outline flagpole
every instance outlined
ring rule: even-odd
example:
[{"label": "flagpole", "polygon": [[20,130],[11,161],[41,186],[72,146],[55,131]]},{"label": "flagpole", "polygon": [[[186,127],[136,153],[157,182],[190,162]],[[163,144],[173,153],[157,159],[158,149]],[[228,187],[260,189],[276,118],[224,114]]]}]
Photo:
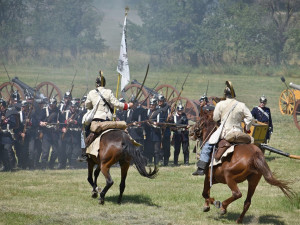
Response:
[{"label": "flagpole", "polygon": [[[116,98],[118,98],[119,89],[120,83],[121,75],[122,74],[118,73],[118,79],[116,93]],[[128,14],[129,8],[128,5],[125,9],[125,20]],[[114,107],[114,110],[113,121],[117,120],[116,119],[116,107]]]}]

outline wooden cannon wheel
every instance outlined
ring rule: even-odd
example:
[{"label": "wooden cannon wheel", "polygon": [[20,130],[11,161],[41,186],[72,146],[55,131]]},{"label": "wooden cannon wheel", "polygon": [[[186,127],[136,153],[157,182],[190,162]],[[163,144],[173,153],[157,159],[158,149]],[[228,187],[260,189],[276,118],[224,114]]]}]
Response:
[{"label": "wooden cannon wheel", "polygon": [[[184,108],[184,112],[186,113],[188,119],[195,122],[196,120],[199,115],[199,111],[196,104],[192,101],[189,99],[185,97],[181,97],[180,95],[179,100],[178,97],[173,98],[169,103],[170,107],[173,108],[176,101],[177,101],[177,105],[176,107],[181,104]],[[178,101],[176,100],[178,99]]]},{"label": "wooden cannon wheel", "polygon": [[20,96],[21,100],[25,99],[25,96],[22,88],[17,84],[13,82],[6,82],[0,85],[0,97],[1,97],[7,102],[9,101],[11,93],[12,93],[17,90]]},{"label": "wooden cannon wheel", "polygon": [[293,113],[296,101],[295,96],[292,90],[288,89],[287,89],[283,91],[282,92],[279,98],[279,108],[281,113],[284,114],[292,115]]},{"label": "wooden cannon wheel", "polygon": [[162,84],[164,85],[159,85],[155,90],[158,94],[162,94],[166,99],[167,102],[170,102],[171,100],[179,95],[179,93],[172,85],[166,84]]},{"label": "wooden cannon wheel", "polygon": [[297,128],[300,130],[300,100],[297,100],[294,110],[293,115],[294,122]]},{"label": "wooden cannon wheel", "polygon": [[43,94],[43,95],[49,99],[52,97],[56,97],[57,101],[60,102],[62,100],[63,96],[61,91],[54,83],[46,81],[47,82],[42,82],[36,87],[39,92]]},{"label": "wooden cannon wheel", "polygon": [[[122,97],[124,97],[126,102],[128,102],[131,98],[132,96],[136,96],[141,88],[141,85],[137,84],[128,84],[128,85],[124,87],[124,90],[125,96]],[[143,107],[148,108],[149,106],[149,99],[152,97],[147,95],[149,95],[146,89],[143,87],[141,91],[137,100],[138,100],[138,102],[143,104]]]}]

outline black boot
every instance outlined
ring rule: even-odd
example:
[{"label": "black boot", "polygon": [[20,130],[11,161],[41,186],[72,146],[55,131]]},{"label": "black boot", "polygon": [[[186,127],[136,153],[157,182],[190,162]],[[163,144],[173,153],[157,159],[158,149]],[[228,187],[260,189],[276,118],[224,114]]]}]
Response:
[{"label": "black boot", "polygon": [[81,157],[80,155],[77,159],[77,161],[82,162],[83,162],[87,161],[88,155],[86,152],[86,149],[82,149],[82,152]]},{"label": "black boot", "polygon": [[192,174],[192,175],[197,176],[205,175],[205,173],[209,163],[208,162],[204,162],[200,160],[197,162],[197,168],[198,166],[197,170],[193,173]]}]

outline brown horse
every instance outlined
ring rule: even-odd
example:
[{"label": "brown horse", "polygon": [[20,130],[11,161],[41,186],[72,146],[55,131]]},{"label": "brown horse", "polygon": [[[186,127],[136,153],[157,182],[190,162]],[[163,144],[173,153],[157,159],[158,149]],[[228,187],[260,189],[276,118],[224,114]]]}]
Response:
[{"label": "brown horse", "polygon": [[[118,202],[120,205],[125,187],[125,182],[127,175],[128,170],[131,162],[133,163],[140,174],[145,177],[150,178],[155,178],[159,169],[156,168],[152,171],[147,172],[146,168],[147,162],[146,158],[142,156],[141,152],[134,146],[129,136],[125,131],[121,130],[113,130],[104,134],[101,138],[98,157],[93,155],[89,155],[88,160],[88,181],[93,188],[93,192],[92,197],[96,198],[98,194],[97,181],[98,176],[101,171],[104,176],[106,180],[106,185],[100,193],[99,203],[104,204],[105,195],[114,182],[111,176],[109,171],[111,166],[115,164],[115,163],[119,163],[121,170],[120,193],[118,198]],[[93,170],[95,165],[98,165],[94,172],[94,181],[93,178]]]},{"label": "brown horse", "polygon": [[[233,153],[227,156],[223,161],[223,163],[213,167],[212,178],[212,184],[222,183],[228,185],[232,192],[232,196],[221,203],[210,197],[210,167],[206,172],[202,195],[205,199],[203,211],[207,213],[210,209],[210,204],[214,204],[218,209],[219,207],[222,215],[226,214],[229,204],[243,196],[239,189],[237,184],[247,180],[248,182],[248,191],[241,216],[235,221],[238,223],[242,223],[245,214],[249,208],[251,203],[251,199],[262,176],[263,176],[266,182],[281,189],[284,194],[290,199],[293,197],[294,193],[288,185],[289,182],[276,179],[273,175],[268,165],[260,148],[253,144],[243,144],[235,146]],[[200,120],[191,128],[191,136],[196,136],[205,140],[211,131],[215,125],[215,123],[210,115],[213,112],[207,112],[200,116]]]}]

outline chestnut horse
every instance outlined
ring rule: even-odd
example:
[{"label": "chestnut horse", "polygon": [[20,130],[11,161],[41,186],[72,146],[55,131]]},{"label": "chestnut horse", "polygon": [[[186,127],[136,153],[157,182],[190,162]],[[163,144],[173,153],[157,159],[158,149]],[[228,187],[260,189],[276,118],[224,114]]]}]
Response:
[{"label": "chestnut horse", "polygon": [[[105,195],[114,182],[111,176],[109,171],[111,166],[115,164],[115,163],[119,163],[121,170],[120,195],[119,193],[118,202],[120,205],[125,187],[125,182],[127,175],[128,170],[131,162],[133,163],[140,174],[145,177],[150,178],[155,178],[157,174],[158,170],[156,166],[152,172],[151,169],[148,173],[146,169],[147,162],[146,158],[142,155],[140,151],[134,146],[129,136],[125,131],[121,130],[113,130],[104,134],[101,138],[98,157],[93,155],[89,155],[88,160],[88,181],[93,188],[92,195],[93,198],[96,198],[98,194],[97,180],[100,170],[104,176],[106,180],[106,185],[100,193],[99,203],[104,204]],[[97,166],[94,172],[94,181],[93,178],[93,171],[95,164]]]},{"label": "chestnut horse", "polygon": [[[260,148],[253,144],[242,144],[235,146],[234,152],[223,159],[223,163],[213,167],[212,178],[212,184],[222,183],[228,185],[233,195],[221,203],[210,197],[210,168],[206,171],[202,195],[205,199],[203,211],[207,213],[210,209],[210,203],[221,209],[220,210],[222,215],[226,214],[229,204],[243,196],[239,189],[237,184],[247,180],[248,182],[248,191],[242,213],[236,221],[238,223],[242,223],[245,214],[249,208],[251,203],[251,199],[262,176],[263,176],[266,182],[281,189],[285,196],[291,199],[294,195],[292,189],[288,186],[289,182],[276,179],[273,175],[268,165]],[[208,135],[209,135],[216,124],[212,119],[213,112],[206,111],[201,113],[200,120],[191,128],[190,135],[196,137],[206,140]]]}]

